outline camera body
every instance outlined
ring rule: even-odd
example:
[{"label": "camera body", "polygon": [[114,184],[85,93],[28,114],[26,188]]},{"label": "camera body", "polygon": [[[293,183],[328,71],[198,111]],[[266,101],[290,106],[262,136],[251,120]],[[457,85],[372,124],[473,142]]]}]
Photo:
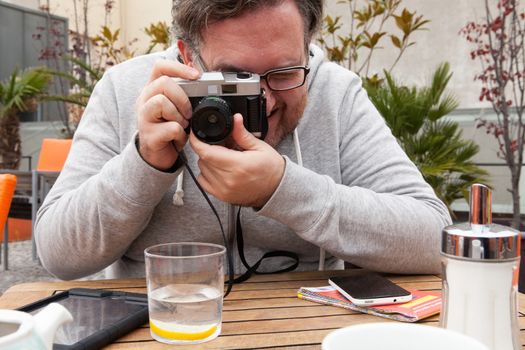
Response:
[{"label": "camera body", "polygon": [[268,123],[266,115],[266,100],[264,92],[261,88],[259,75],[245,72],[204,72],[199,80],[178,80],[178,83],[188,96],[192,106],[193,114],[190,122],[192,131],[202,141],[211,144],[220,144],[228,137],[233,129],[233,115],[238,112],[243,116],[245,128],[255,136],[261,139],[265,137],[268,130]]}]

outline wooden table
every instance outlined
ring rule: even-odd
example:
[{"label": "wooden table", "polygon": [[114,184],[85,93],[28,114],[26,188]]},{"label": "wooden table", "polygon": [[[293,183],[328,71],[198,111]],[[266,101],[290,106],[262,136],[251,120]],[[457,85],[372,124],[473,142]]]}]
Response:
[{"label": "wooden table", "polygon": [[[394,322],[386,319],[298,299],[296,293],[301,286],[313,287],[327,285],[327,276],[346,275],[346,271],[334,271],[330,272],[300,272],[271,275],[257,275],[239,285],[235,285],[231,293],[224,302],[222,333],[216,340],[196,346],[182,346],[172,347],[178,349],[192,348],[219,349],[225,348],[236,349],[282,347],[291,347],[299,349],[319,349],[323,338],[331,331],[348,325],[375,322]],[[145,279],[126,279],[122,280],[55,282],[37,282],[12,286],[0,299],[0,308],[16,308],[52,294],[56,292],[75,287],[112,289],[133,292],[146,293]],[[106,348],[107,349],[164,349],[170,347],[152,340],[148,326],[144,325]],[[387,276],[393,281],[405,288],[423,290],[441,290],[441,281],[438,276],[428,275],[418,276]],[[521,342],[525,345],[525,296],[520,294],[519,322],[521,331],[520,336]],[[437,315],[419,322],[437,327],[439,319]]]}]

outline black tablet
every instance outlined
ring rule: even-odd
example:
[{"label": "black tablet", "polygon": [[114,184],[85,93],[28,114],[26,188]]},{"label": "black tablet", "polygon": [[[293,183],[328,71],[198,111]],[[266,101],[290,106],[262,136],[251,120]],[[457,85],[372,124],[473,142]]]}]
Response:
[{"label": "black tablet", "polygon": [[73,322],[67,323],[58,329],[55,337],[53,349],[58,350],[68,349],[81,350],[98,349],[109,344],[120,337],[148,322],[148,306],[146,294],[130,293],[97,289],[74,288],[54,295],[22,307],[17,310],[35,314],[48,304],[54,302],[61,304],[73,315]]}]

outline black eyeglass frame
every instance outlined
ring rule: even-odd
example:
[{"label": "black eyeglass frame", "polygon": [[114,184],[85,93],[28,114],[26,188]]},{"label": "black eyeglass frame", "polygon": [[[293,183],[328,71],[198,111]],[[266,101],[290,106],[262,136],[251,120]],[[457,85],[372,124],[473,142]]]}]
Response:
[{"label": "black eyeglass frame", "polygon": [[[310,67],[307,65],[299,65],[295,66],[286,67],[271,69],[265,72],[261,75],[259,75],[260,79],[266,81],[268,88],[272,91],[287,91],[295,89],[300,87],[304,85],[306,81],[308,75],[310,71]],[[295,86],[289,88],[283,89],[275,89],[271,87],[269,82],[267,76],[274,73],[284,72],[289,70],[293,70],[295,69],[302,69],[304,72],[303,81],[299,84]],[[203,69],[203,71],[209,71],[209,70],[200,55],[201,54],[196,54],[196,60]]]},{"label": "black eyeglass frame", "polygon": [[[268,88],[272,91],[288,91],[303,86],[305,83],[310,70],[309,66],[305,65],[301,66],[294,66],[272,69],[271,69],[260,75],[260,79],[266,81]],[[267,78],[270,74],[284,72],[291,70],[298,70],[296,69],[300,69],[304,71],[303,81],[299,84],[295,86],[289,88],[283,89],[278,89],[272,88],[271,84]]]}]

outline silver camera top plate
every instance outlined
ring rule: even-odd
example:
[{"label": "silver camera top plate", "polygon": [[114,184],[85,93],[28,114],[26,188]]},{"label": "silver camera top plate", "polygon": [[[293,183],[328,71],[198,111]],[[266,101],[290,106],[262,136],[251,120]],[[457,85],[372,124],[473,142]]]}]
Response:
[{"label": "silver camera top plate", "polygon": [[198,80],[184,80],[175,78],[177,82],[189,97],[216,96],[240,96],[259,95],[261,92],[259,75],[253,73],[239,72],[204,72]]}]

